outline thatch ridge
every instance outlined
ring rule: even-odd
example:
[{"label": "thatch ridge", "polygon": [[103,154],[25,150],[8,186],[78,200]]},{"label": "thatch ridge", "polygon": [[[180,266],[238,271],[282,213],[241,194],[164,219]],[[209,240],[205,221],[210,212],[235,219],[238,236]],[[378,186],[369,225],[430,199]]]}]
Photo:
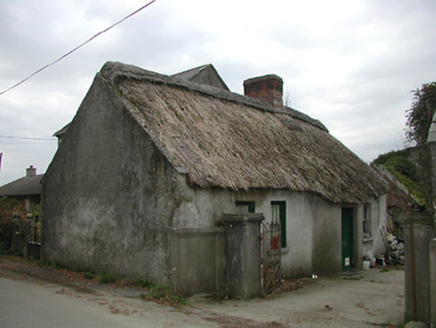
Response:
[{"label": "thatch ridge", "polygon": [[239,103],[265,111],[284,114],[306,122],[324,130],[328,131],[326,127],[318,120],[314,119],[309,116],[290,107],[284,107],[280,110],[275,108],[270,104],[262,100],[243,96],[239,94],[205,85],[198,84],[189,82],[143,69],[138,67],[117,62],[107,62],[101,69],[100,74],[113,85],[117,85],[124,80],[148,81],[154,83],[167,85],[181,88],[200,93],[212,97]]},{"label": "thatch ridge", "polygon": [[263,102],[227,92],[213,91],[177,81],[165,76],[116,63],[104,66],[101,74],[123,100],[128,110],[174,167],[184,167],[188,173],[189,179],[193,184],[202,188],[222,188],[236,190],[265,189],[280,189],[313,193],[336,203],[361,203],[384,193],[384,184],[371,168],[324,129],[315,124],[302,113],[292,115],[286,110],[275,110]]}]

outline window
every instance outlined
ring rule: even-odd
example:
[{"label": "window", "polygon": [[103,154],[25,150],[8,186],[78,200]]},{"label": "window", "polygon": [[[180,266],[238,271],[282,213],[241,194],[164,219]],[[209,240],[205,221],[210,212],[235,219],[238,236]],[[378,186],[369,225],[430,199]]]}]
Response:
[{"label": "window", "polygon": [[363,234],[363,238],[364,240],[369,239],[371,238],[371,234],[370,217],[370,205],[366,204],[364,205],[363,206],[362,214]]},{"label": "window", "polygon": [[281,244],[281,248],[285,248],[287,247],[286,228],[287,228],[286,223],[286,202],[282,201],[273,201],[271,203],[272,223],[276,223],[279,222],[281,230],[280,233]]},{"label": "window", "polygon": [[242,214],[251,213],[255,213],[255,202],[249,201],[237,201],[235,204],[236,210],[236,214]]}]

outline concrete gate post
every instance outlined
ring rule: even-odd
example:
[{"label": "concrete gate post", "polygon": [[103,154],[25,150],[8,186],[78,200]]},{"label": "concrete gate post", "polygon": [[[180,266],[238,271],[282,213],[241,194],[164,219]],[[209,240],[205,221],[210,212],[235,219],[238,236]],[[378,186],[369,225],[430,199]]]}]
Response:
[{"label": "concrete gate post", "polygon": [[23,250],[22,247],[22,224],[21,217],[17,214],[15,214],[12,220],[13,225],[13,229],[12,242],[11,249],[13,253],[19,253],[21,254]]},{"label": "concrete gate post", "polygon": [[29,242],[32,241],[33,241],[32,234],[32,227],[33,215],[32,213],[28,213],[27,212],[26,217],[24,232],[24,242],[23,255],[25,258],[29,257]]},{"label": "concrete gate post", "polygon": [[436,117],[434,113],[433,115],[432,122],[430,127],[428,136],[427,140],[427,144],[431,160],[431,177],[432,183],[433,205],[433,238],[429,244],[429,259],[428,257],[429,265],[430,293],[430,307],[431,327],[436,327],[436,218],[435,214],[436,210]]},{"label": "concrete gate post", "polygon": [[410,214],[405,214],[401,219],[401,223],[403,227],[405,239],[405,304],[406,308],[405,315],[405,322],[412,321],[419,321],[430,324],[430,303],[431,299],[430,288],[430,281],[435,279],[430,276],[431,265],[429,260],[430,256],[429,253],[433,236],[433,217],[422,213],[413,213],[413,244],[410,232]]},{"label": "concrete gate post", "polygon": [[261,283],[261,248],[260,225],[264,218],[262,214],[225,214],[223,220],[225,227],[225,243],[226,265],[226,283],[227,295],[232,298],[244,299],[261,296],[262,292]]},{"label": "concrete gate post", "polygon": [[430,243],[429,246],[429,261],[430,269],[429,273],[430,281],[430,305],[431,327],[436,327],[436,235]]}]

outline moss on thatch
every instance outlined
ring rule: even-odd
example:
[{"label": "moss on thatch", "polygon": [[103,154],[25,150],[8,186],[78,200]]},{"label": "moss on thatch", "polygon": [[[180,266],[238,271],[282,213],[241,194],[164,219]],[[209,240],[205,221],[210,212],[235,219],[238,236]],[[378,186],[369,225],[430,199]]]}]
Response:
[{"label": "moss on thatch", "polygon": [[191,183],[202,188],[222,188],[236,190],[263,189],[281,189],[314,193],[335,203],[361,203],[384,192],[384,184],[372,169],[332,136],[320,122],[292,109],[275,110],[265,102],[209,87],[203,87],[117,63],[109,63],[103,67],[102,74],[112,88],[120,95],[131,114],[150,136],[156,145],[174,166],[181,166],[187,169]]}]

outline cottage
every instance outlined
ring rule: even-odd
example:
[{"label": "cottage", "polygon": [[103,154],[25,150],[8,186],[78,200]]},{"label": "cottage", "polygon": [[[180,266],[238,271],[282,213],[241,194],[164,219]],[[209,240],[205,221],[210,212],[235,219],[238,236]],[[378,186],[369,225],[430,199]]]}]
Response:
[{"label": "cottage", "polygon": [[31,212],[34,206],[41,203],[41,181],[44,175],[42,174],[36,174],[36,169],[31,164],[26,170],[26,176],[6,184],[0,187],[0,197],[4,197],[13,198],[18,200],[22,203],[24,208],[26,212]]},{"label": "cottage", "polygon": [[26,170],[26,176],[6,184],[0,187],[0,244],[11,251],[16,254],[22,254],[27,257],[36,259],[39,258],[39,245],[41,238],[41,232],[40,209],[42,188],[41,187],[41,181],[44,175],[42,174],[36,174],[36,169],[31,164]]},{"label": "cottage", "polygon": [[374,249],[383,249],[383,244],[377,233],[379,224],[385,223],[385,185],[373,170],[330,134],[322,123],[282,104],[282,79],[274,74],[244,81],[245,96],[230,92],[213,67],[208,65],[172,76],[167,76],[116,62],[107,62],[96,76],[74,119],[62,135],[62,142],[43,180],[43,211],[44,215],[43,256],[45,260],[76,268],[112,271],[129,276],[146,278],[156,283],[170,284],[178,292],[184,294],[220,291],[226,283],[226,263],[223,215],[227,213],[261,213],[267,223],[278,219],[281,223],[281,272],[283,277],[295,277],[313,274],[332,274],[361,266],[363,230],[370,235],[365,235]]}]

